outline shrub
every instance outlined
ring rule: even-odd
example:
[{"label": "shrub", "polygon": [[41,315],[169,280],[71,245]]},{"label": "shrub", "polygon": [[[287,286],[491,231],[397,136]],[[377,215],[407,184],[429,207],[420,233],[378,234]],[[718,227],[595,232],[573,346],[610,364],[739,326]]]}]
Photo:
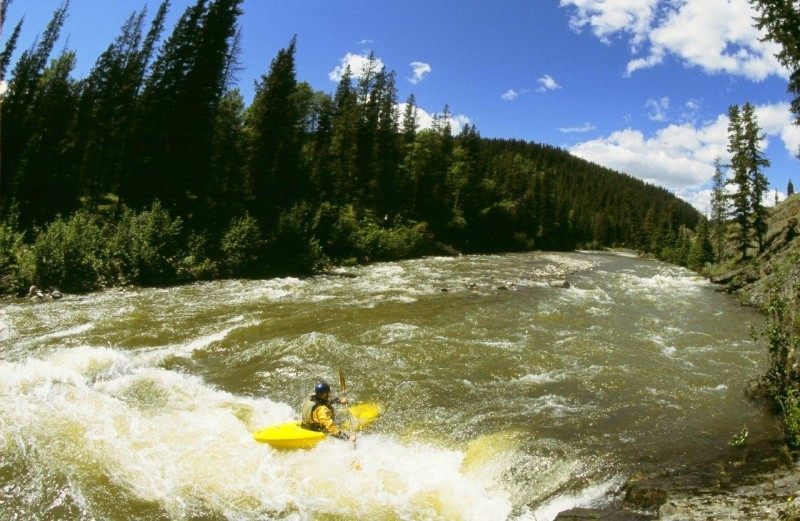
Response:
[{"label": "shrub", "polygon": [[208,253],[208,239],[203,233],[192,232],[189,237],[187,243],[187,254],[181,258],[178,268],[178,273],[181,278],[195,281],[200,280],[213,280],[219,276],[219,268],[217,263],[211,259]]},{"label": "shrub", "polygon": [[43,286],[56,286],[67,291],[83,292],[99,288],[105,283],[105,278],[108,272],[104,256],[105,240],[102,229],[95,216],[81,209],[68,220],[59,217],[38,235],[32,249],[32,258],[34,269],[31,282]]},{"label": "shrub", "polygon": [[131,282],[139,284],[154,284],[168,282],[175,278],[178,258],[180,251],[180,236],[182,228],[182,222],[180,217],[173,219],[157,200],[150,209],[139,213],[125,209],[109,243],[109,254],[116,267],[121,282]]},{"label": "shrub", "polygon": [[9,292],[15,292],[24,288],[26,281],[22,280],[22,274],[20,270],[20,257],[23,251],[24,245],[24,234],[17,231],[18,227],[17,213],[13,210],[10,215],[0,223],[0,293]]},{"label": "shrub", "polygon": [[233,219],[220,244],[221,250],[224,257],[223,262],[228,274],[236,276],[251,276],[258,272],[260,257],[263,250],[264,244],[257,220],[246,213],[245,216]]},{"label": "shrub", "polygon": [[427,240],[427,225],[423,223],[412,226],[408,226],[397,223],[386,229],[370,219],[362,219],[360,226],[354,233],[353,241],[359,258],[365,261],[385,261],[405,259],[414,255]]},{"label": "shrub", "polygon": [[305,275],[313,273],[322,265],[324,258],[322,247],[315,235],[316,225],[316,215],[307,204],[300,204],[281,214],[274,239],[269,242],[269,248],[268,257],[271,270],[279,274],[294,274]]}]

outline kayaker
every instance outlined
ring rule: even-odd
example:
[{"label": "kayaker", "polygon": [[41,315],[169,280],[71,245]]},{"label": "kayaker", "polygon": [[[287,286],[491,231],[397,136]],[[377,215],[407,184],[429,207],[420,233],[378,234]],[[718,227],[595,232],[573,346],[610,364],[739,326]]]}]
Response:
[{"label": "kayaker", "polygon": [[325,432],[335,437],[353,442],[355,442],[355,435],[349,436],[340,429],[334,422],[334,412],[331,404],[348,404],[348,399],[344,397],[330,399],[331,390],[329,384],[323,381],[319,381],[314,388],[314,392],[302,406],[302,427],[319,432]]}]

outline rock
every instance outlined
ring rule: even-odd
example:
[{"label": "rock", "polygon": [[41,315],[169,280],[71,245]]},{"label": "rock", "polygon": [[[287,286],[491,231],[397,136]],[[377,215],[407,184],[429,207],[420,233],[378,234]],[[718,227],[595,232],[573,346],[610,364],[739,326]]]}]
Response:
[{"label": "rock", "polygon": [[556,280],[551,280],[549,284],[551,287],[558,288],[563,288],[565,289],[571,287],[571,285],[568,280],[562,279],[558,279]]},{"label": "rock", "polygon": [[647,521],[657,519],[654,516],[645,514],[621,511],[613,510],[604,510],[581,508],[575,508],[559,513],[554,521],[586,521],[590,520],[611,521]]},{"label": "rock", "polygon": [[624,500],[624,504],[637,509],[650,510],[657,510],[668,501],[668,493],[664,488],[633,484],[627,491]]}]

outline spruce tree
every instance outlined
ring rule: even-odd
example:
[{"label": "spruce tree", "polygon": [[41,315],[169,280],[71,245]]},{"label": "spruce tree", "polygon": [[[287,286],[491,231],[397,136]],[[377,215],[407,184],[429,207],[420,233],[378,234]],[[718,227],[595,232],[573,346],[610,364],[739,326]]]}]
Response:
[{"label": "spruce tree", "polygon": [[738,105],[729,106],[729,123],[728,127],[729,137],[728,151],[731,155],[731,169],[733,174],[727,183],[733,185],[733,192],[729,197],[731,204],[731,214],[734,222],[737,226],[735,233],[735,241],[743,259],[747,258],[750,245],[751,235],[752,206],[753,198],[749,166],[746,155],[747,151],[744,130],[744,123],[741,117],[741,113]]},{"label": "spruce tree", "polygon": [[787,197],[789,197],[793,196],[795,192],[794,187],[794,186],[791,180],[789,180],[787,186]]},{"label": "spruce tree", "polygon": [[249,110],[247,124],[251,138],[248,171],[253,198],[251,212],[267,230],[277,224],[281,211],[290,208],[305,197],[308,185],[300,168],[299,130],[301,117],[295,99],[298,84],[296,79],[295,64],[296,36],[287,48],[281,49],[273,60],[268,74],[257,84],[255,98]]},{"label": "spruce tree", "polygon": [[710,224],[711,229],[710,233],[715,249],[717,262],[721,261],[723,255],[726,231],[726,223],[728,215],[728,200],[725,191],[726,180],[725,175],[722,170],[721,158],[717,157],[714,162],[715,170],[712,180],[711,209]]},{"label": "spruce tree", "polygon": [[[40,81],[67,15],[68,4],[64,3],[54,13],[42,35],[28,50],[24,51],[14,67],[10,78],[7,82],[7,90],[0,108],[0,133],[2,140],[0,147],[0,205],[6,208],[17,195],[19,184],[28,182],[24,178],[25,173],[21,163],[30,140],[36,138],[37,130],[37,123],[34,112],[35,101],[40,92]],[[28,209],[23,206],[20,209],[23,216]],[[23,219],[22,226],[31,224]],[[5,50],[10,54],[10,48]],[[9,59],[4,55],[3,60]]]},{"label": "spruce tree", "polygon": [[769,213],[764,204],[764,200],[767,195],[769,183],[763,169],[770,166],[770,162],[761,151],[760,144],[764,138],[757,120],[754,107],[749,103],[745,103],[742,109],[743,136],[744,142],[743,159],[746,165],[751,188],[751,209],[752,231],[757,244],[759,253],[763,252],[765,238],[768,228],[768,221]]},{"label": "spruce tree", "polygon": [[714,261],[714,249],[710,239],[709,224],[706,218],[701,219],[695,236],[692,241],[688,256],[688,267],[698,272],[706,264]]}]

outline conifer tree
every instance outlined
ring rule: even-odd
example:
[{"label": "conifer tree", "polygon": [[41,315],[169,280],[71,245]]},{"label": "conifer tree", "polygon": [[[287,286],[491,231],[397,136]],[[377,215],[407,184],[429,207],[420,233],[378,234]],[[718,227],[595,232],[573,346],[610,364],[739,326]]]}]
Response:
[{"label": "conifer tree", "polygon": [[29,110],[28,121],[34,131],[22,150],[18,170],[16,197],[24,211],[21,215],[28,221],[43,225],[60,213],[65,215],[78,208],[80,188],[74,172],[74,128],[78,97],[78,87],[71,74],[75,66],[75,52],[65,51],[43,71],[38,83],[32,105]]},{"label": "conifer tree", "polygon": [[[37,131],[34,113],[35,100],[39,94],[40,80],[67,16],[68,3],[64,2],[54,13],[41,37],[27,50],[23,52],[13,69],[11,77],[7,83],[7,90],[2,103],[0,118],[0,134],[3,138],[0,147],[0,206],[5,207],[16,197],[19,185],[28,181],[23,179],[25,174],[21,164],[28,142],[35,136]],[[28,209],[23,205],[20,209],[24,217]],[[29,225],[23,217],[22,225]],[[3,60],[9,59],[4,55]]]},{"label": "conifer tree", "polygon": [[714,162],[715,170],[712,180],[711,209],[710,222],[710,235],[713,240],[714,247],[716,254],[716,261],[720,262],[722,258],[724,247],[726,231],[726,223],[728,216],[728,199],[725,192],[726,181],[724,172],[722,171],[721,158],[717,157]]},{"label": "conifer tree", "polygon": [[78,158],[84,192],[92,209],[97,207],[100,194],[117,190],[120,182],[130,166],[128,146],[136,114],[137,100],[143,86],[144,74],[153,51],[153,46],[163,30],[164,19],[167,13],[168,1],[164,0],[161,5],[144,40],[143,33],[145,10],[131,15],[123,26],[119,36],[98,59],[88,77],[83,81],[78,120]]},{"label": "conifer tree", "polygon": [[753,194],[749,166],[746,155],[746,145],[744,125],[738,105],[733,105],[728,108],[729,123],[728,127],[729,137],[728,151],[731,155],[731,169],[733,174],[727,183],[733,185],[733,192],[729,197],[731,204],[731,213],[736,226],[735,239],[743,260],[747,258],[750,245]]},{"label": "conifer tree", "polygon": [[709,228],[707,219],[701,219],[695,236],[692,241],[688,256],[688,267],[694,270],[700,270],[707,263],[714,262],[714,249],[710,239]]},{"label": "conifer tree", "polygon": [[770,166],[770,162],[761,151],[760,144],[764,138],[757,120],[754,107],[749,103],[744,104],[741,115],[743,127],[744,150],[741,151],[746,166],[751,187],[751,201],[750,206],[752,214],[752,228],[754,237],[758,246],[758,253],[764,252],[764,241],[768,228],[768,211],[764,205],[764,199],[767,195],[769,183],[763,169]]},{"label": "conifer tree", "polygon": [[252,214],[267,228],[275,225],[282,209],[290,208],[305,196],[308,185],[300,169],[299,131],[301,116],[295,103],[297,87],[295,64],[296,37],[294,37],[287,48],[281,49],[271,63],[269,73],[256,85],[256,94],[247,117],[247,125],[251,138],[248,170],[253,199]]},{"label": "conifer tree", "polygon": [[134,206],[143,206],[156,197],[180,214],[197,217],[203,213],[197,202],[205,201],[203,190],[209,186],[209,180],[216,114],[225,89],[230,57],[241,0],[198,0],[195,4],[187,8],[153,64],[152,72],[142,93],[140,116],[135,135],[136,147],[133,151],[133,159],[136,163],[135,175],[124,184],[123,196]]},{"label": "conifer tree", "polygon": [[789,180],[787,184],[787,197],[789,197],[793,196],[795,192],[794,187],[794,186],[791,180]]}]

